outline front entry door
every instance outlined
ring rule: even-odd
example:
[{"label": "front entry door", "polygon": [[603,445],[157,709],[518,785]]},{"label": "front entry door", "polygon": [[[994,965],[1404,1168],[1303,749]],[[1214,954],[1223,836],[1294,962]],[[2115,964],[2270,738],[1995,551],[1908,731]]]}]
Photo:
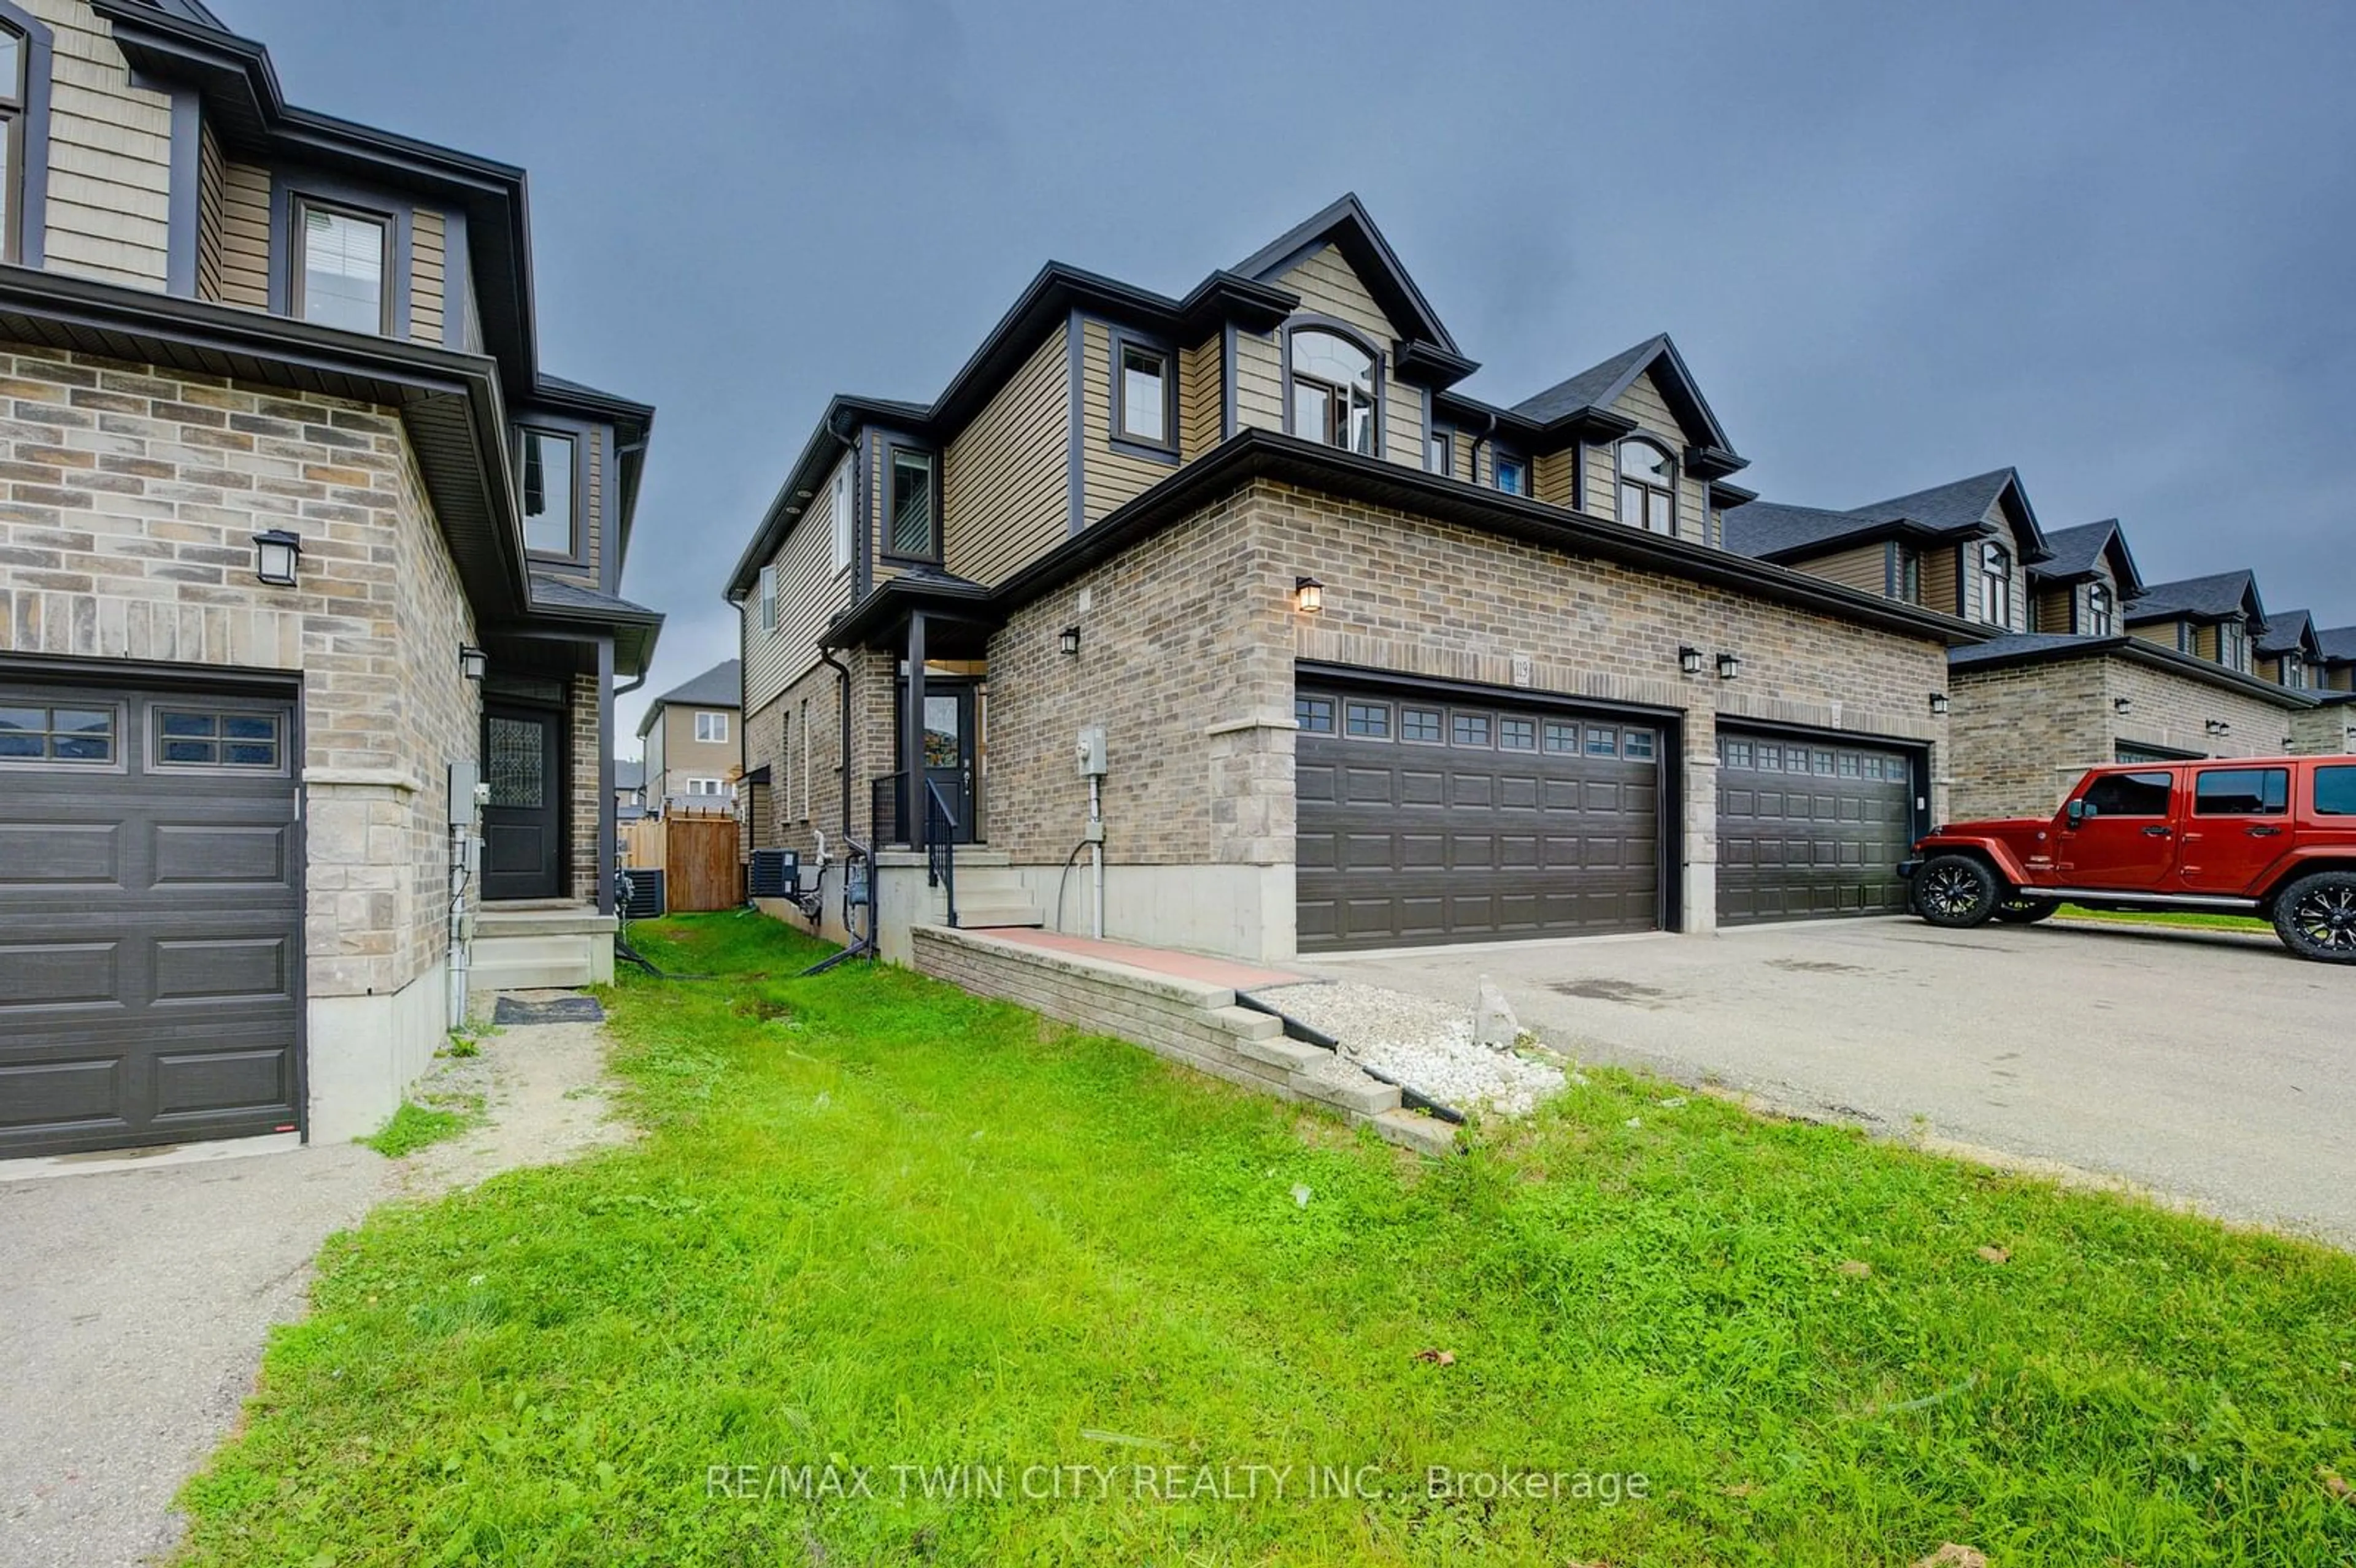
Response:
[{"label": "front entry door", "polygon": [[527,708],[489,707],[486,709],[482,771],[490,791],[484,815],[483,896],[488,900],[553,898],[561,893],[563,793],[559,746],[563,721],[557,711]]},{"label": "front entry door", "polygon": [[[975,842],[976,686],[969,683],[951,683],[936,678],[926,680],[924,720],[924,773],[958,819],[952,842]],[[918,793],[912,808],[921,810],[925,797]],[[899,704],[904,709],[906,688],[901,687]],[[894,735],[904,733],[904,726],[895,723]]]}]

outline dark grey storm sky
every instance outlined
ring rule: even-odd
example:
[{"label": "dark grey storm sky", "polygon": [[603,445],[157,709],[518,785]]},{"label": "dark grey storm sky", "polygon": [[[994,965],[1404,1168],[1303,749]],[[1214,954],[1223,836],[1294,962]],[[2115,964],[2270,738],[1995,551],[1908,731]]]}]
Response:
[{"label": "dark grey storm sky", "polygon": [[1466,352],[1484,365],[1467,389],[1508,403],[1661,329],[1671,332],[1750,468],[1739,480],[1776,499],[1843,507],[2013,464],[2048,528],[2121,516],[2152,580],[2252,566],[2269,605],[2356,624],[2350,449],[2356,437],[2356,5],[1281,5],[618,4],[618,0],[214,0],[227,24],[269,45],[292,101],[519,164],[530,169],[542,357],[548,369],[655,402],[659,411],[624,592],[669,613],[651,690],[734,652],[721,582],[832,390],[929,400],[1045,259],[1060,259],[1173,293],[1243,256],[1347,188],[1357,190]]}]

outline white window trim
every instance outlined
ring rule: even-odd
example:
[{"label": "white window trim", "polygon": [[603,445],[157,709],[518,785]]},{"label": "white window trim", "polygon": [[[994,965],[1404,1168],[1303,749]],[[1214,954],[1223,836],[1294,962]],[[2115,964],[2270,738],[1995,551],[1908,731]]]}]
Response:
[{"label": "white window trim", "polygon": [[[702,710],[694,713],[694,732],[697,742],[702,744],[725,744],[730,739],[729,715],[723,711]],[[712,721],[710,727],[718,732],[706,734],[707,720]]]},{"label": "white window trim", "polygon": [[831,528],[833,547],[833,570],[838,574],[850,571],[855,555],[856,496],[852,460],[846,458],[837,469],[832,485],[831,507]]},{"label": "white window trim", "polygon": [[704,776],[690,776],[684,781],[687,786],[683,793],[688,796],[700,797],[725,797],[731,793],[724,779]]}]

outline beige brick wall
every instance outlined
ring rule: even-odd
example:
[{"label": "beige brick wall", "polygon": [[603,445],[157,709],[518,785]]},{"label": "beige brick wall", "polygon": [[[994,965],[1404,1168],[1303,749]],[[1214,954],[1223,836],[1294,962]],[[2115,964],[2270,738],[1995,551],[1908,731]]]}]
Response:
[{"label": "beige brick wall", "polygon": [[[766,841],[813,857],[819,831],[825,833],[831,853],[839,855],[841,836],[841,681],[836,671],[820,663],[745,718],[744,764],[748,772],[767,764],[773,771],[769,796],[773,836]],[[894,659],[871,651],[845,651],[836,656],[852,670],[851,833],[864,843],[870,837],[870,780],[889,770],[893,754],[891,719]]]},{"label": "beige brick wall", "polygon": [[[111,659],[301,671],[305,753],[308,976],[314,997],[391,992],[433,965],[447,944],[446,763],[478,751],[479,703],[456,658],[476,630],[399,420],[388,410],[0,343],[0,649],[87,657],[98,680]],[[303,539],[299,585],[270,589],[254,581],[252,534],[280,526]]]},{"label": "beige brick wall", "polygon": [[[1087,789],[1070,763],[1073,736],[1084,723],[1107,725],[1111,773],[1106,784],[1107,857],[1115,864],[1290,864],[1293,856],[1291,699],[1295,659],[1310,659],[1510,688],[1520,657],[1535,689],[1687,712],[1687,859],[1715,860],[1714,732],[1717,718],[1763,720],[1943,743],[1945,724],[1929,712],[1929,694],[1947,687],[1944,646],[1671,578],[1518,543],[1453,526],[1263,482],[1241,491],[1016,613],[991,645],[990,843],[1022,862],[1061,861],[1086,822]],[[1745,669],[1737,682],[1679,674],[1676,649],[1685,644],[1740,654]],[[1326,582],[1325,612],[1304,617],[1291,608],[1293,579],[1305,573]],[[1058,651],[1055,632],[1076,623],[1084,633],[1077,659]]]},{"label": "beige brick wall", "polygon": [[599,789],[600,763],[606,743],[600,726],[599,685],[594,674],[574,674],[569,684],[569,883],[573,898],[593,903],[597,895],[599,831],[605,815],[612,810],[611,799]]},{"label": "beige brick wall", "polygon": [[[2319,727],[2301,713],[2257,698],[2125,659],[2106,656],[1957,672],[1953,677],[1953,816],[1957,819],[2046,815],[2055,810],[2084,768],[2115,761],[2120,744],[2222,757],[2276,754],[2287,750],[2327,749]],[[2212,719],[2229,726],[2222,736],[2208,732]],[[2129,705],[2123,714],[2115,707],[2121,698]]]}]

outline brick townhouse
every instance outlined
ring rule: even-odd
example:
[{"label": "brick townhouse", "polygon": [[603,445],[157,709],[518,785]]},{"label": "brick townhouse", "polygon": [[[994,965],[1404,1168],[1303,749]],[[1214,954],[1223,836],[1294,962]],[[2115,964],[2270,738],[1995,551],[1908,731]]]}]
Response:
[{"label": "brick townhouse", "polygon": [[[1318,951],[1870,913],[1901,907],[1894,868],[1912,833],[1945,809],[1947,650],[1987,635],[1952,614],[1729,550],[1723,527],[1743,463],[1675,343],[1654,337],[1516,403],[1473,396],[1468,358],[1358,200],[1345,197],[1251,256],[1170,295],[1055,262],[1044,268],[931,401],[836,397],[822,412],[727,583],[739,612],[752,841],[830,859],[825,924],[841,934],[841,857],[847,842],[868,856],[885,955],[905,957],[912,925],[950,918],[926,871],[927,847],[950,846],[963,924],[1044,924],[1260,960]],[[1103,903],[1094,901],[1089,780],[1076,760],[1087,739],[1101,739]]]},{"label": "brick townhouse", "polygon": [[489,983],[573,983],[610,972],[612,686],[644,670],[660,619],[616,594],[652,410],[539,369],[522,170],[289,105],[266,51],[189,0],[0,0],[0,117],[6,132],[0,317],[0,1156],[248,1136],[348,1137],[381,1120],[443,1038],[467,965]]}]

